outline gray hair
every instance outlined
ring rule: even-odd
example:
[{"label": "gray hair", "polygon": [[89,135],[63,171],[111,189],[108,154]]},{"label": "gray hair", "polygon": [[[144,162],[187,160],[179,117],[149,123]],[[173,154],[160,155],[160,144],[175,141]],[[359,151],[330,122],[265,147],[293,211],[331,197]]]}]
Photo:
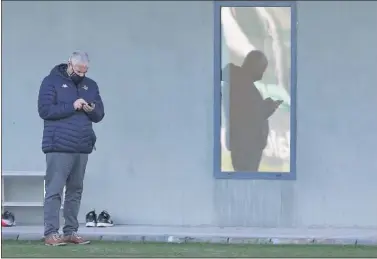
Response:
[{"label": "gray hair", "polygon": [[72,65],[76,65],[81,64],[79,65],[84,65],[88,66],[89,62],[89,58],[87,53],[85,52],[80,51],[76,51],[72,53],[69,59],[69,61]]}]

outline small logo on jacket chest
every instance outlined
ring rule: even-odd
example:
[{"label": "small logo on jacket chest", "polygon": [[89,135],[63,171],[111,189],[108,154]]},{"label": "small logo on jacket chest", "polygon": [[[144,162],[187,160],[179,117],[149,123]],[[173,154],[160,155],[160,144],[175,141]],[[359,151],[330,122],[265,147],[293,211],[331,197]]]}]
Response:
[{"label": "small logo on jacket chest", "polygon": [[85,84],[82,88],[85,90],[88,90],[88,88]]},{"label": "small logo on jacket chest", "polygon": [[64,85],[63,83],[62,88],[67,88],[68,87],[65,83]]}]

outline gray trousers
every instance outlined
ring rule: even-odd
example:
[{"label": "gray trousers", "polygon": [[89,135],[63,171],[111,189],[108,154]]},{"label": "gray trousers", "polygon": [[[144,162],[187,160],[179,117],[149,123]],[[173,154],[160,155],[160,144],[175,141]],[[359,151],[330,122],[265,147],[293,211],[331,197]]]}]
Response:
[{"label": "gray trousers", "polygon": [[54,233],[58,233],[60,225],[59,219],[60,217],[60,209],[62,202],[63,187],[66,186],[63,215],[65,223],[63,229],[64,235],[69,235],[73,232],[77,232],[79,226],[77,218],[79,211],[83,189],[83,182],[88,158],[88,154],[70,153],[47,153],[46,156],[47,170],[46,168],[45,185],[44,214],[44,235],[47,236]]}]

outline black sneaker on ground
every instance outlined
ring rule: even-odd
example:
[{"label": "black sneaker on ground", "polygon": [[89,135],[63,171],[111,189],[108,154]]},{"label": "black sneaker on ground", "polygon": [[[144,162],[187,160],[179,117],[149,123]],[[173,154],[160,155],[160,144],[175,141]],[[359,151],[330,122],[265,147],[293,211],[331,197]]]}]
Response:
[{"label": "black sneaker on ground", "polygon": [[97,216],[94,210],[89,212],[86,215],[86,227],[96,227],[97,225]]},{"label": "black sneaker on ground", "polygon": [[8,211],[6,211],[2,214],[1,221],[1,226],[4,227],[9,227],[14,226],[16,225],[15,221],[15,217],[13,213]]},{"label": "black sneaker on ground", "polygon": [[114,225],[109,213],[105,211],[102,211],[99,215],[97,219],[97,227],[110,227]]}]

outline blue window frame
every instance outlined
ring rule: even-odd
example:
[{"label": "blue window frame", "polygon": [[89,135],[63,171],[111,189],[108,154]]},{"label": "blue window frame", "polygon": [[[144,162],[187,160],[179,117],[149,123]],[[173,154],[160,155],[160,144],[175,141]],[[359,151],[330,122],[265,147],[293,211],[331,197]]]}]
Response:
[{"label": "blue window frame", "polygon": [[[296,180],[296,70],[296,32],[297,18],[295,1],[273,2],[239,1],[214,1],[214,177],[220,179],[263,179]],[[252,67],[252,71],[257,71],[252,63],[243,63],[247,55],[251,60],[259,55],[249,54],[253,50],[261,50],[267,58],[268,65],[261,80],[252,80],[249,87],[245,87],[249,82],[244,83],[236,78],[245,78],[236,76]],[[253,97],[253,102],[249,102],[249,97]],[[262,63],[255,63],[258,68]],[[259,109],[254,109],[257,103]],[[278,107],[274,112],[272,107]]]}]

